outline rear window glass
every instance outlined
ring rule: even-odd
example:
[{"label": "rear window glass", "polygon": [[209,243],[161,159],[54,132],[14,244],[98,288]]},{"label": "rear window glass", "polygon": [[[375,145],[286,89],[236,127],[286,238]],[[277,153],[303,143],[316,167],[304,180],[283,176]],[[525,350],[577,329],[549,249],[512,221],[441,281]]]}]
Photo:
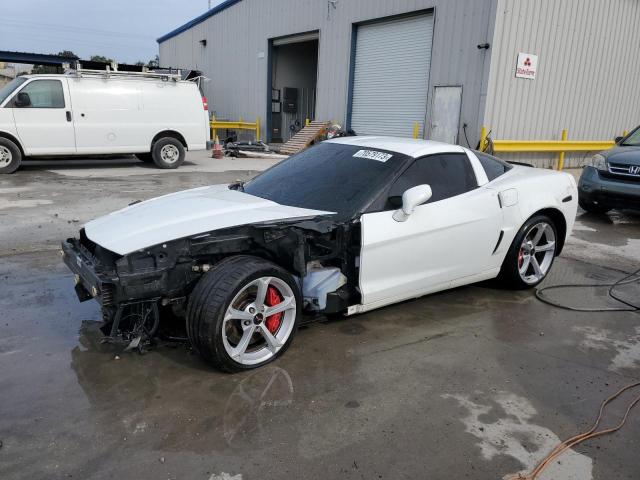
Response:
[{"label": "rear window glass", "polygon": [[476,155],[485,171],[489,181],[491,181],[497,178],[505,173],[512,168],[509,164],[497,158],[482,152],[474,151],[475,155]]}]

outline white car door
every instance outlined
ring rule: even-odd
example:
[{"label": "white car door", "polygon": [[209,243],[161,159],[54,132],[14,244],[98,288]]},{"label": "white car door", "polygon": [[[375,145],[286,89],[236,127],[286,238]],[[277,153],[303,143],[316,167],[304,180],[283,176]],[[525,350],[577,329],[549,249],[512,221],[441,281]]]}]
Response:
[{"label": "white car door", "polygon": [[[393,200],[384,211],[364,214],[361,218],[362,230],[362,246],[360,262],[360,285],[364,310],[370,309],[444,289],[465,278],[472,280],[495,267],[492,254],[500,237],[502,215],[496,191],[480,186],[469,157],[463,153],[448,153],[428,156],[416,160],[400,177],[386,194]],[[394,221],[393,214],[400,204],[397,199],[406,189],[423,184],[429,184],[434,192],[431,200],[415,209],[405,222]],[[486,183],[486,177],[479,183]]]},{"label": "white car door", "polygon": [[27,155],[45,155],[72,154],[76,153],[75,135],[67,79],[63,78],[55,79],[35,79],[25,84],[13,98],[11,104],[17,133],[21,141]]}]

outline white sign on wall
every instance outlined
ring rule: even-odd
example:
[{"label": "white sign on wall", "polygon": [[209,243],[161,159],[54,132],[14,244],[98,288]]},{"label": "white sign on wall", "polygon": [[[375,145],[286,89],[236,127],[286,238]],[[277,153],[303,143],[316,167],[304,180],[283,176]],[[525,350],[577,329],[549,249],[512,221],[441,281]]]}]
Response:
[{"label": "white sign on wall", "polygon": [[518,78],[535,79],[537,68],[538,60],[538,56],[533,54],[525,53],[519,53],[517,60],[516,72],[515,76]]}]

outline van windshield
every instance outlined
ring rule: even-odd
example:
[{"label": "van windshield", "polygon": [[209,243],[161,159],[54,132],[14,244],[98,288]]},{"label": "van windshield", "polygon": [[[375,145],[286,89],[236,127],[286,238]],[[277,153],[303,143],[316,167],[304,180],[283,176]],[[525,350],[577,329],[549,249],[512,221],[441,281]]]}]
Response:
[{"label": "van windshield", "polygon": [[27,80],[25,77],[17,77],[0,89],[0,105],[4,102],[8,96]]}]

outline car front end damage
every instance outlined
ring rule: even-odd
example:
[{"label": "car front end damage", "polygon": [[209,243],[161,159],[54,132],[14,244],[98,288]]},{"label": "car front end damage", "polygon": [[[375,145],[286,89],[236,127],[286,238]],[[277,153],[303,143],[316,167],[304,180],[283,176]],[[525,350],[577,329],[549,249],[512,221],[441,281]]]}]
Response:
[{"label": "car front end damage", "polygon": [[[349,223],[337,224],[331,220],[312,219],[251,225],[204,233],[142,249],[125,255],[120,255],[106,249],[90,240],[82,228],[79,238],[70,238],[62,243],[63,261],[75,275],[75,290],[80,301],[96,300],[101,306],[103,324],[101,328],[107,339],[125,341],[132,347],[142,346],[156,335],[164,312],[171,312],[172,316],[183,317],[189,295],[201,277],[221,264],[225,259],[239,255],[250,255],[273,261],[293,274],[305,295],[305,310],[315,316],[320,313],[335,313],[345,311],[350,303],[359,301],[356,285],[358,276],[355,259],[359,251],[357,226]],[[329,277],[338,278],[335,291],[318,288],[314,283],[319,278],[323,281]]]}]

